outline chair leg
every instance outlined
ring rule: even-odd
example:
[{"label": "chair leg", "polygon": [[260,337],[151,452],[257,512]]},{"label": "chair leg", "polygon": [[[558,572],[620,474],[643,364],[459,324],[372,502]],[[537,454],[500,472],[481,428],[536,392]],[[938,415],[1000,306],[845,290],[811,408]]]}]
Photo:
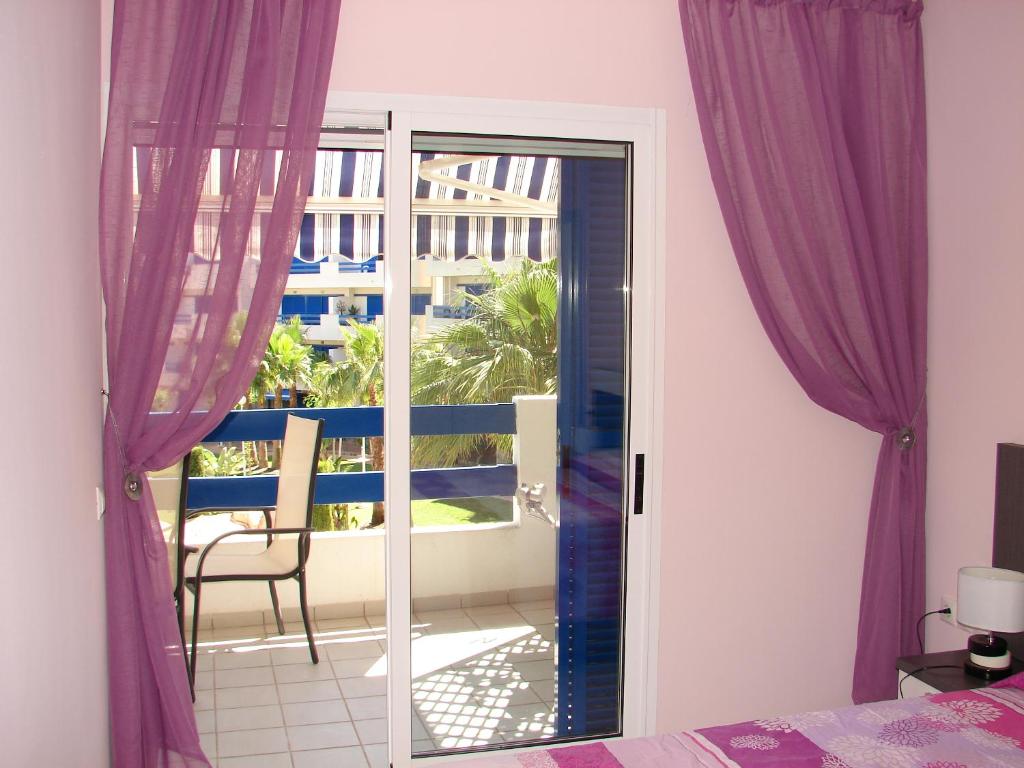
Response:
[{"label": "chair leg", "polygon": [[186,645],[185,631],[184,608],[183,599],[184,601],[184,595],[181,591],[175,594],[176,613],[179,631],[183,647]]},{"label": "chair leg", "polygon": [[275,581],[269,579],[268,583],[275,617],[278,631],[279,634],[284,635],[285,633],[285,629],[280,608],[276,585]]},{"label": "chair leg", "polygon": [[312,662],[318,664],[319,658],[313,635],[311,628],[307,603],[307,594],[305,572],[303,568],[298,575],[301,613],[309,646]]},{"label": "chair leg", "polygon": [[176,612],[182,651],[189,683],[191,699],[195,702],[195,692],[194,681],[186,647],[184,617],[184,589],[181,587],[175,595]]},{"label": "chair leg", "polygon": [[196,655],[198,634],[200,597],[201,587],[201,577],[197,576],[195,582],[192,617],[191,652],[189,662],[190,677],[194,682],[196,671],[197,659]]}]

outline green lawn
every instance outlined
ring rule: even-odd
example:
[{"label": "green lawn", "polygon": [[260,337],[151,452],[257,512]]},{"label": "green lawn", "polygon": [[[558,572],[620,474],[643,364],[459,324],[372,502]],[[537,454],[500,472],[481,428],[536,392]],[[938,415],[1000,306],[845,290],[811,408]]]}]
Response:
[{"label": "green lawn", "polygon": [[[471,498],[440,500],[413,500],[412,506],[413,527],[430,527],[502,522],[511,522],[513,518],[512,500],[508,497],[478,497]],[[362,527],[369,523],[372,512],[372,504],[349,504],[350,517],[357,521],[357,527]]]},{"label": "green lawn", "polygon": [[512,499],[507,497],[477,497],[471,498],[440,500],[413,500],[412,506],[413,527],[445,526],[484,523],[509,522],[513,519]]}]

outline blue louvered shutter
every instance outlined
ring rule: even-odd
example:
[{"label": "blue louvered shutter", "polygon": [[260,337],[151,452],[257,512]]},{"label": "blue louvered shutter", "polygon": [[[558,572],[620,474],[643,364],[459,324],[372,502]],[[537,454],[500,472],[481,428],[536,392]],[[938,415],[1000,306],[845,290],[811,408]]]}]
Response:
[{"label": "blue louvered shutter", "polygon": [[624,159],[563,158],[560,207],[561,246],[560,253],[561,292],[559,312],[559,390],[558,399],[560,523],[558,541],[557,609],[558,619],[558,735],[565,737],[620,733],[624,528],[623,498],[625,395],[626,180],[627,166]]}]

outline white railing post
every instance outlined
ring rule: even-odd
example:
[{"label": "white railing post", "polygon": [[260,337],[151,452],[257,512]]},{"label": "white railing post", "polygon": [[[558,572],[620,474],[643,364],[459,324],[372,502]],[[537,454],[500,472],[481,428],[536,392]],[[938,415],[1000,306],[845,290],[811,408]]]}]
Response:
[{"label": "white railing post", "polygon": [[[539,484],[543,485],[542,507],[552,521],[558,521],[557,468],[557,399],[555,395],[514,396],[513,401],[516,412],[516,433],[513,440],[513,461],[517,468],[517,487],[528,486],[532,488]],[[526,525],[528,516],[517,494],[516,505],[520,523]]]}]

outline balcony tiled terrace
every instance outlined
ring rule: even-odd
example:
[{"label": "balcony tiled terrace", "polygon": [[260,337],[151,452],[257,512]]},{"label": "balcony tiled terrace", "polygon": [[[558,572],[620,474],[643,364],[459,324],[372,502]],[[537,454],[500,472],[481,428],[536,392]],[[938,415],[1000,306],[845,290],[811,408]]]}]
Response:
[{"label": "balcony tiled terrace", "polygon": [[[315,626],[321,664],[312,665],[301,624],[287,623],[285,636],[278,635],[274,625],[201,630],[195,708],[204,749],[215,766],[257,768],[380,768],[387,766],[386,673],[384,617],[371,617],[319,620]],[[554,725],[555,677],[553,601],[538,601],[424,612],[413,615],[413,752],[492,744],[553,734]]]}]

